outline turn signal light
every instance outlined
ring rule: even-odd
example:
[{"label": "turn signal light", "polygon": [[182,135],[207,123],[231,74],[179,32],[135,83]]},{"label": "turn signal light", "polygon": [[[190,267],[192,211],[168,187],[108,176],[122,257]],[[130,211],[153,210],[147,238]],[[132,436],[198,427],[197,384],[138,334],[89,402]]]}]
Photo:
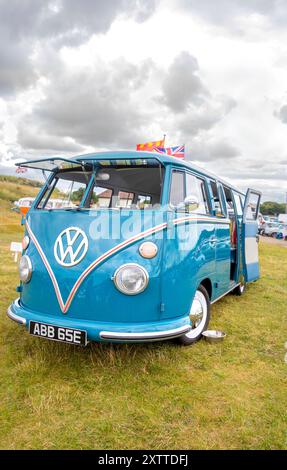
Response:
[{"label": "turn signal light", "polygon": [[151,242],[145,242],[141,244],[139,248],[139,252],[142,257],[149,259],[153,258],[157,255],[158,249],[157,245],[155,243]]}]

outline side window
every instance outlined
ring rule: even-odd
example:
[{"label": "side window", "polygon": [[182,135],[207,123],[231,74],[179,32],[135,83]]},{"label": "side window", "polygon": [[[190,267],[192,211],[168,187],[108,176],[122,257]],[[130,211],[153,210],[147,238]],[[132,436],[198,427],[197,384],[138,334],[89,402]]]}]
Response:
[{"label": "side window", "polygon": [[179,204],[184,202],[185,195],[184,186],[184,173],[180,171],[173,171],[172,174],[171,184],[170,195],[170,203],[176,208]]},{"label": "side window", "polygon": [[124,208],[130,208],[133,202],[134,196],[135,196],[134,193],[130,192],[123,191],[119,191],[118,194],[115,207]]},{"label": "side window", "polygon": [[91,209],[108,208],[110,207],[111,197],[112,199],[112,194],[113,194],[111,189],[107,189],[102,187],[94,186],[93,191],[91,196],[90,207]]},{"label": "side window", "polygon": [[215,215],[223,218],[224,214],[221,201],[220,198],[217,184],[213,181],[210,182],[211,186],[212,193],[215,209]]},{"label": "side window", "polygon": [[199,204],[199,205],[198,209],[197,209],[192,212],[203,214],[207,214],[208,212],[208,207],[205,188],[204,180],[193,175],[189,173],[186,173],[186,196],[194,195],[198,198]]},{"label": "side window", "polygon": [[200,178],[197,178],[198,186],[199,184],[200,195],[202,198],[202,206],[203,212],[201,213],[206,213],[206,214],[210,213],[209,205],[207,196],[206,187],[205,181]]},{"label": "side window", "polygon": [[259,200],[260,196],[258,194],[254,193],[250,192],[252,193],[249,196],[248,205],[245,217],[247,221],[248,220],[251,221],[255,221],[257,218],[258,214],[258,210]]},{"label": "side window", "polygon": [[151,207],[152,203],[152,200],[151,196],[147,195],[144,195],[138,194],[136,200],[136,205],[137,209],[142,209],[146,208]]},{"label": "side window", "polygon": [[234,218],[234,205],[232,195],[232,193],[230,189],[224,186],[224,192],[226,201],[228,216],[232,218],[233,216]]},{"label": "side window", "polygon": [[243,214],[243,210],[240,195],[237,193],[233,192],[234,199],[237,213],[238,216],[242,216]]}]

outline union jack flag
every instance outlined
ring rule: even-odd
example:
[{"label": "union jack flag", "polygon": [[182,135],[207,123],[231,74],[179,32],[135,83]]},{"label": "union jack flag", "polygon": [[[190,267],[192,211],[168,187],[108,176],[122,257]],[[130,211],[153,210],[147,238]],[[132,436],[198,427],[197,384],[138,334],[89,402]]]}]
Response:
[{"label": "union jack flag", "polygon": [[155,151],[159,153],[167,155],[172,156],[179,158],[184,158],[185,150],[185,146],[183,145],[181,146],[175,146],[167,148],[159,147],[154,148],[154,152]]}]

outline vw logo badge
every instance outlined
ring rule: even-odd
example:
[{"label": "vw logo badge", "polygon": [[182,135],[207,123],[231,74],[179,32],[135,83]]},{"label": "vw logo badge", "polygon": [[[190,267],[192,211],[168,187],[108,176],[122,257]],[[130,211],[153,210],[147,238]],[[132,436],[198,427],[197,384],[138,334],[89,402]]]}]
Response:
[{"label": "vw logo badge", "polygon": [[76,227],[69,227],[61,232],[58,236],[54,245],[54,255],[57,262],[61,265],[65,267],[69,267],[73,266],[77,264],[83,259],[86,254],[88,247],[88,240],[86,234],[80,228]]}]

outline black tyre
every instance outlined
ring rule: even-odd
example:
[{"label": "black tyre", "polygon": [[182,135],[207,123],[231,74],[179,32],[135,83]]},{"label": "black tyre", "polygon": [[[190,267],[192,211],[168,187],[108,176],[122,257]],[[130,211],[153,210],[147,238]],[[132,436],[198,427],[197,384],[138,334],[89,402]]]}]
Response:
[{"label": "black tyre", "polygon": [[245,279],[241,280],[240,284],[233,290],[233,293],[238,296],[242,296],[245,293],[246,289],[246,284],[244,280]]},{"label": "black tyre", "polygon": [[190,314],[191,323],[193,324],[193,328],[187,333],[178,338],[179,342],[184,345],[189,345],[194,343],[202,338],[202,332],[206,330],[208,326],[210,319],[210,312],[211,308],[209,296],[205,288],[201,284],[196,291],[193,302],[191,307]]}]

